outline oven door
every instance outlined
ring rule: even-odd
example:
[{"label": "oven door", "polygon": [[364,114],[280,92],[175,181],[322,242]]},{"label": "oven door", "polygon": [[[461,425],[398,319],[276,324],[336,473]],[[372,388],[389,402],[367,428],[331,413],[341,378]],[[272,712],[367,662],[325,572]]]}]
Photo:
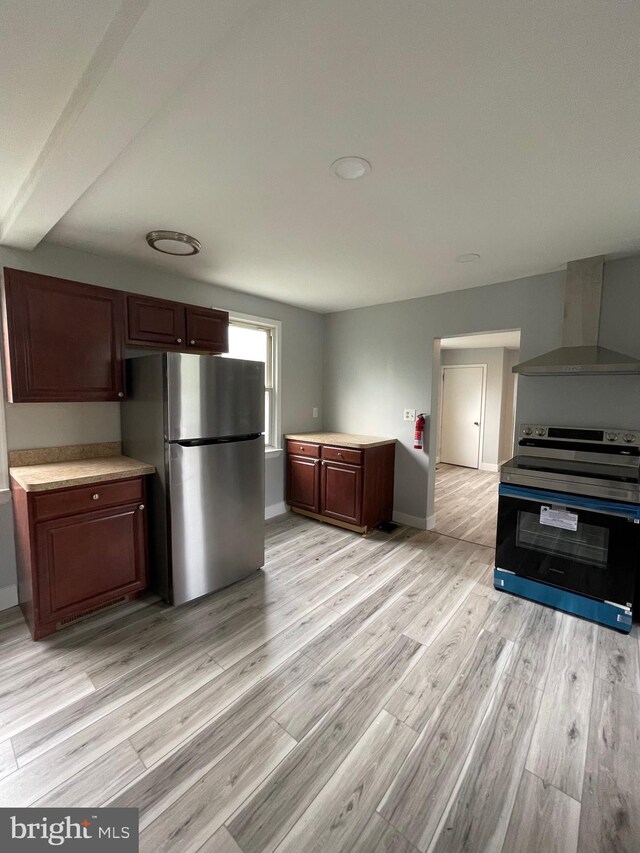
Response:
[{"label": "oven door", "polygon": [[632,607],[637,570],[640,563],[640,506],[515,486],[500,485],[496,555],[496,566],[520,576],[597,599]]}]

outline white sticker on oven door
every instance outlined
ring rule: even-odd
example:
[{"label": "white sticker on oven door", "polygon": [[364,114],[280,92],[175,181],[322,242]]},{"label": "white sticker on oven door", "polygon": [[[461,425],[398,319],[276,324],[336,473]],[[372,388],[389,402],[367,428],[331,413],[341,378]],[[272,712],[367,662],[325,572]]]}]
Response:
[{"label": "white sticker on oven door", "polygon": [[540,512],[540,523],[546,525],[573,531],[577,531],[578,521],[578,514],[564,510],[551,508],[553,507],[542,505]]}]

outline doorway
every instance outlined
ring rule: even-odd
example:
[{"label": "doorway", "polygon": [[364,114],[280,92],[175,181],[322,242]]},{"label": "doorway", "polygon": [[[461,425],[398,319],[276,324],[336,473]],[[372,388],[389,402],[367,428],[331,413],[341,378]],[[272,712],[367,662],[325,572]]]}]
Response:
[{"label": "doorway", "polygon": [[434,425],[438,425],[435,440],[436,465],[433,483],[434,507],[429,527],[439,533],[490,547],[495,546],[499,466],[513,455],[517,377],[510,369],[519,361],[520,332],[516,330],[445,338],[436,341],[434,348],[434,377],[439,379]]}]

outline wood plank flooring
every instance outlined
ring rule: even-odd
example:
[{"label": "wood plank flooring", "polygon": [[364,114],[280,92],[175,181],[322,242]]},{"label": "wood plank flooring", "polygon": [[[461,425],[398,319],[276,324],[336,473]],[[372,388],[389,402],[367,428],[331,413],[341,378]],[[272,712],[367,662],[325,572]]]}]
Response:
[{"label": "wood plank flooring", "polygon": [[473,542],[495,548],[495,540],[499,474],[439,462],[436,468],[435,505],[436,522],[434,530],[448,536]]},{"label": "wood plank flooring", "polygon": [[[179,609],[168,608],[150,596],[97,615],[39,643],[31,642],[17,609],[0,614],[0,806],[135,806],[140,812],[141,850],[183,853],[515,853],[638,853],[640,849],[640,650],[637,625],[628,637],[493,590],[490,505],[463,529],[452,527],[449,535],[405,528],[366,537],[290,514],[268,523],[266,569],[224,591]],[[482,473],[474,501],[480,503],[496,476]],[[448,481],[455,495],[457,473],[444,471],[439,487]]]}]

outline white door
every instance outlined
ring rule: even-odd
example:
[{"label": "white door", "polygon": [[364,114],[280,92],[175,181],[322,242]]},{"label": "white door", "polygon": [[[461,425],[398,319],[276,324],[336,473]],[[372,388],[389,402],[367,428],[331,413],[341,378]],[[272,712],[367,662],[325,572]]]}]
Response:
[{"label": "white door", "polygon": [[478,468],[480,459],[480,446],[483,406],[485,366],[479,365],[475,366],[447,366],[443,368],[440,462],[473,468]]}]

